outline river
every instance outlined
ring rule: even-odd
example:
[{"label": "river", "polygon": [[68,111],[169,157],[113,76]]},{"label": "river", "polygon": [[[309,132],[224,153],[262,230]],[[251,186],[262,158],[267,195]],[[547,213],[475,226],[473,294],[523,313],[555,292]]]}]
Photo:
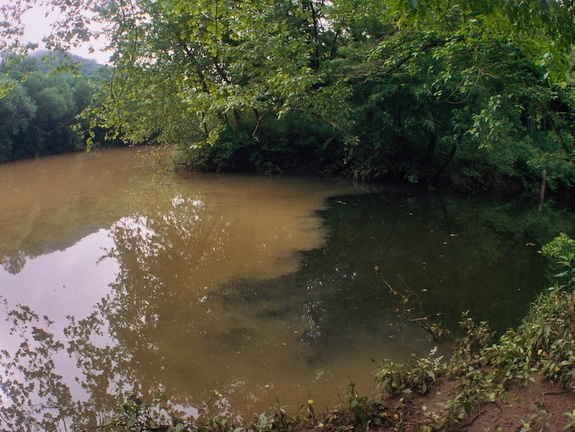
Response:
[{"label": "river", "polygon": [[[409,322],[409,317],[430,317],[456,329],[462,310],[489,321],[499,332],[518,323],[531,302],[546,283],[545,264],[537,249],[559,231],[574,232],[569,211],[537,211],[536,205],[450,197],[409,189],[322,179],[169,172],[154,152],[130,148],[43,158],[0,165],[0,303],[0,335],[1,411],[0,426],[7,429],[58,430],[98,425],[132,391],[148,400],[162,392],[183,416],[226,414],[250,420],[277,400],[296,409],[312,398],[317,410],[333,406],[345,396],[346,387],[352,380],[364,394],[371,390],[376,363],[384,358],[405,361],[411,352],[424,355],[436,345],[427,332]],[[390,287],[411,299],[409,316]]]}]

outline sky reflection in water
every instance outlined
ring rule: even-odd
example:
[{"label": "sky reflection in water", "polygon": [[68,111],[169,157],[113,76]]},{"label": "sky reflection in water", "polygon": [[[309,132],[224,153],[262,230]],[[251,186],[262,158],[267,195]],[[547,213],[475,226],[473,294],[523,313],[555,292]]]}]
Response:
[{"label": "sky reflection in water", "polygon": [[[373,272],[377,264],[388,282],[401,289],[414,289],[423,300],[426,314],[475,307],[478,314],[500,312],[510,304],[495,299],[518,299],[528,305],[537,287],[513,286],[513,278],[493,278],[494,273],[517,275],[542,265],[531,242],[541,241],[555,229],[571,227],[564,217],[551,218],[515,209],[438,198],[433,195],[389,191],[378,195],[356,195],[374,189],[340,182],[296,179],[273,179],[244,176],[181,175],[156,171],[154,159],[134,159],[134,148],[94,154],[71,155],[0,166],[1,257],[4,270],[0,271],[2,388],[3,394],[1,425],[53,431],[63,424],[97,424],[100,415],[113,409],[129,389],[148,396],[160,390],[188,414],[234,412],[249,417],[264,411],[279,395],[281,402],[298,406],[312,396],[319,405],[335,403],[351,378],[367,393],[372,381],[373,359],[402,358],[412,349],[424,355],[434,344],[416,327],[398,322],[393,313],[397,301]],[[493,217],[493,213],[510,219],[501,225]],[[339,194],[327,207],[325,199]],[[542,278],[532,277],[538,288]],[[507,260],[511,267],[500,267]]]}]

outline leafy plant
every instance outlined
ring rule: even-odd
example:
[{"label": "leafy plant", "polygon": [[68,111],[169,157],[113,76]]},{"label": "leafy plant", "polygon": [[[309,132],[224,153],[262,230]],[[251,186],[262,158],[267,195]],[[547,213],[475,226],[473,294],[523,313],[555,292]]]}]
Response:
[{"label": "leafy plant", "polygon": [[[167,400],[161,396],[152,402],[145,402],[138,396],[134,394],[129,394],[124,402],[117,408],[115,413],[111,419],[101,428],[104,430],[114,430],[121,428],[127,431],[147,431],[156,430],[162,427],[169,431],[170,427],[165,425],[167,418],[163,405]],[[182,427],[177,427],[181,422],[175,420],[173,426],[174,430],[183,431]]]},{"label": "leafy plant", "polygon": [[575,430],[575,408],[572,412],[568,412],[564,413],[564,416],[567,416],[569,420],[569,423],[564,426],[563,430]]},{"label": "leafy plant", "polygon": [[385,405],[383,402],[379,402],[374,398],[370,396],[360,396],[358,393],[353,382],[349,384],[347,391],[347,408],[351,414],[351,423],[357,423],[369,430],[370,425],[376,426],[380,426],[384,424],[394,423],[400,418],[397,416],[389,416],[385,409]]},{"label": "leafy plant", "polygon": [[543,406],[544,405],[533,404],[534,412],[530,413],[527,418],[520,418],[521,426],[520,432],[527,432],[532,431],[543,432],[549,429],[549,425],[547,421],[546,422],[547,414]]},{"label": "leafy plant", "polygon": [[385,394],[392,396],[401,393],[410,392],[414,390],[422,394],[426,394],[436,380],[437,373],[441,370],[440,366],[442,357],[435,357],[436,350],[433,350],[428,357],[422,358],[413,358],[413,363],[397,363],[390,360],[384,360],[375,372],[376,381],[379,389]]}]

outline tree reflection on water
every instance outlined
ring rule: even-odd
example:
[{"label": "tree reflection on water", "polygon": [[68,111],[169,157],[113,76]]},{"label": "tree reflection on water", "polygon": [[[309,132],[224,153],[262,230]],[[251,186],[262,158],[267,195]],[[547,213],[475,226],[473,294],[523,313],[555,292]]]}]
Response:
[{"label": "tree reflection on water", "polygon": [[[157,205],[128,217],[122,218],[112,225],[107,234],[113,239],[114,247],[106,251],[101,259],[112,259],[118,263],[118,271],[107,295],[100,300],[89,315],[82,319],[68,314],[66,325],[57,330],[48,316],[40,316],[29,307],[21,304],[11,305],[6,298],[2,298],[9,337],[1,354],[3,374],[1,379],[3,407],[1,413],[3,427],[16,430],[58,430],[62,425],[79,424],[96,424],[101,420],[94,413],[107,413],[121,402],[121,395],[129,390],[140,394],[151,394],[164,388],[162,372],[180,353],[170,354],[174,349],[170,344],[186,345],[186,334],[197,331],[206,334],[209,328],[195,329],[202,321],[191,319],[189,314],[199,314],[180,306],[193,303],[201,304],[199,295],[205,296],[205,291],[193,292],[193,284],[208,282],[197,269],[223,261],[225,257],[225,245],[231,223],[224,218],[210,215],[205,204],[200,199],[176,197],[167,201],[171,204],[166,210],[166,199],[155,201]],[[186,392],[177,397],[179,403],[192,408],[200,401],[190,399]],[[181,358],[182,364],[191,362],[189,358]],[[196,271],[175,271],[188,268]]]},{"label": "tree reflection on water", "polygon": [[[472,308],[476,314],[504,314],[513,302],[519,310],[533,300],[534,286],[541,289],[540,261],[535,248],[559,230],[572,231],[572,221],[568,214],[522,210],[507,203],[493,204],[441,198],[433,194],[390,192],[363,196],[345,195],[351,188],[290,179],[275,180],[244,177],[171,177],[114,194],[114,188],[104,188],[97,199],[71,193],[71,204],[62,198],[64,211],[55,213],[60,219],[44,224],[41,218],[0,215],[9,240],[1,245],[0,297],[2,304],[0,367],[0,428],[11,430],[69,430],[72,425],[89,427],[101,424],[130,391],[148,397],[164,392],[181,415],[195,416],[228,413],[248,417],[263,411],[279,395],[283,404],[297,405],[312,396],[316,403],[334,401],[352,377],[357,382],[359,373],[371,384],[372,358],[394,357],[397,361],[413,350],[424,353],[434,345],[419,328],[404,325],[393,318],[394,297],[374,274],[374,265],[379,266],[382,276],[395,287],[403,284],[420,293],[426,313],[450,310],[455,322],[461,308]],[[341,195],[319,214],[326,195]],[[31,240],[21,233],[33,233]]]},{"label": "tree reflection on water", "polygon": [[[72,308],[54,306],[52,315],[43,312],[42,297],[25,305],[11,286],[2,297],[8,339],[2,341],[1,364],[2,407],[0,421],[6,429],[59,430],[75,425],[95,426],[117,406],[128,391],[146,395],[167,391],[173,404],[184,414],[197,415],[208,409],[221,413],[230,412],[234,394],[246,400],[247,412],[261,403],[263,395],[292,380],[293,375],[282,376],[285,367],[299,370],[299,360],[308,348],[297,343],[297,336],[305,327],[295,309],[288,318],[262,327],[246,311],[230,309],[223,287],[228,280],[254,278],[263,280],[296,270],[298,259],[293,252],[320,246],[324,234],[318,219],[311,217],[310,212],[327,192],[323,187],[309,187],[305,204],[295,205],[289,198],[300,194],[289,183],[252,198],[250,207],[237,197],[238,191],[256,187],[252,183],[257,180],[243,179],[229,195],[211,202],[201,193],[175,193],[173,184],[131,194],[131,205],[136,211],[120,218],[108,228],[90,235],[74,245],[54,252],[43,270],[51,272],[49,265],[64,266],[82,244],[93,242],[102,248],[97,265],[112,262],[113,278],[99,300],[74,310],[73,303],[86,294],[79,289],[77,300],[66,298],[67,286],[58,279],[48,282],[35,281],[35,289],[42,287],[43,292],[59,291],[58,301],[72,304]],[[35,252],[14,251],[3,256],[9,284],[26,274],[16,263],[29,261],[32,270]],[[215,390],[224,394],[209,407],[203,406]],[[87,272],[80,283],[90,285],[94,273]],[[267,196],[273,190],[284,198],[270,202]],[[105,234],[111,241],[97,240]],[[276,350],[289,344],[291,349]],[[258,363],[267,370],[258,370]]]}]

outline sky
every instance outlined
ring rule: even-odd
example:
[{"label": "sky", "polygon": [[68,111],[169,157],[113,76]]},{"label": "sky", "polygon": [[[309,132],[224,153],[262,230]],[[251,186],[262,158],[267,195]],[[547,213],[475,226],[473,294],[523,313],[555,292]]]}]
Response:
[{"label": "sky", "polygon": [[[26,12],[23,18],[23,22],[25,25],[25,31],[24,40],[28,42],[38,43],[40,50],[44,48],[42,41],[43,37],[51,33],[51,25],[55,18],[54,13],[46,17],[46,13],[50,9],[35,7]],[[105,53],[96,48],[104,46],[104,42],[94,41],[93,44],[97,52],[90,53],[88,44],[74,48],[70,51],[74,54],[87,58],[94,59],[103,64],[107,63],[109,59],[110,53]],[[0,0],[0,5],[9,3],[11,0]]]}]

